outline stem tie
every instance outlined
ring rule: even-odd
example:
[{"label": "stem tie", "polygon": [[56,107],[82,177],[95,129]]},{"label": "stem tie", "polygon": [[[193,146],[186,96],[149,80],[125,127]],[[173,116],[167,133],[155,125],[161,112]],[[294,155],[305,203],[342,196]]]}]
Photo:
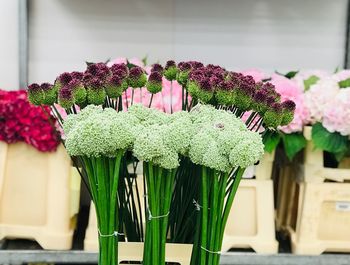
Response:
[{"label": "stem tie", "polygon": [[100,237],[116,237],[120,235],[124,235],[124,233],[120,233],[117,231],[115,231],[111,234],[105,234],[105,235],[100,232],[100,230],[98,230],[98,233]]},{"label": "stem tie", "polygon": [[151,221],[153,219],[158,219],[167,217],[170,213],[170,211],[163,215],[156,216],[152,216],[150,209],[148,207],[148,213],[149,215],[148,220]]},{"label": "stem tie", "polygon": [[209,253],[214,254],[220,255],[223,253],[220,251],[212,251],[207,249],[202,246],[201,245],[201,249]]}]

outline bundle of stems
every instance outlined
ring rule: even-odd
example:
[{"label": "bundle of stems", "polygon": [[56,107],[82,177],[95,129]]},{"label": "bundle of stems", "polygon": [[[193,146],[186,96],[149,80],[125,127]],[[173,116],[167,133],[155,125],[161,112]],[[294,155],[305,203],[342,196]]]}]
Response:
[{"label": "bundle of stems", "polygon": [[191,265],[218,265],[219,263],[224,232],[229,214],[242,176],[244,172],[244,168],[236,168],[230,173],[221,172],[207,167],[202,167],[201,178],[200,197],[197,218],[197,228],[195,236],[191,261]]},{"label": "bundle of stems", "polygon": [[99,265],[114,265],[118,258],[118,237],[123,232],[118,230],[119,224],[117,201],[117,194],[122,158],[125,150],[119,150],[114,157],[82,157],[83,165],[86,171],[89,184],[89,188],[95,205],[97,219],[99,239]]},{"label": "bundle of stems", "polygon": [[165,265],[165,248],[167,237],[169,213],[174,180],[175,178],[176,169],[165,169],[150,162],[144,162],[144,171],[147,187],[147,206],[145,207],[147,220],[146,225],[146,234],[144,247],[143,264],[148,265]]}]

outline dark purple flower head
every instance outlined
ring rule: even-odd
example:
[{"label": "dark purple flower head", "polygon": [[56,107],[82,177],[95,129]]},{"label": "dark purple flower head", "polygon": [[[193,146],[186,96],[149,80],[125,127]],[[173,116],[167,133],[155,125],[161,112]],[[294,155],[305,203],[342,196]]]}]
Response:
[{"label": "dark purple flower head", "polygon": [[210,77],[209,80],[210,83],[212,87],[218,87],[220,83],[221,84],[224,81],[223,78],[221,78],[215,75],[214,75]]},{"label": "dark purple flower head", "polygon": [[199,83],[200,89],[204,90],[205,91],[212,91],[212,87],[208,78],[206,78],[202,80]]},{"label": "dark purple flower head", "polygon": [[225,69],[218,65],[208,64],[206,67],[206,68],[211,70],[215,73],[220,73],[225,72]]},{"label": "dark purple flower head", "polygon": [[72,77],[70,73],[66,72],[64,73],[62,73],[58,78],[58,79],[62,86],[67,85],[72,79]]},{"label": "dark purple flower head", "polygon": [[103,83],[100,79],[95,77],[96,78],[91,78],[93,79],[89,80],[88,85],[90,88],[97,89],[103,88]]},{"label": "dark purple flower head", "polygon": [[275,91],[275,87],[272,83],[268,82],[264,83],[261,89],[268,91],[270,93],[274,92]]},{"label": "dark purple flower head", "polygon": [[72,72],[71,75],[72,79],[76,79],[81,81],[83,79],[84,75],[84,73],[76,71]]},{"label": "dark purple flower head", "polygon": [[162,73],[164,70],[163,66],[157,63],[155,64],[153,64],[151,70],[151,72],[158,72]]},{"label": "dark purple flower head", "polygon": [[290,111],[293,112],[295,111],[296,105],[294,101],[290,100],[287,100],[285,101],[281,104],[284,110]]},{"label": "dark purple flower head", "polygon": [[200,70],[196,70],[191,72],[190,71],[189,78],[192,82],[193,81],[199,82],[205,78],[204,72]]},{"label": "dark purple flower head", "polygon": [[277,113],[281,113],[283,109],[282,110],[282,105],[279,103],[273,103],[271,106],[272,110]]},{"label": "dark purple flower head", "polygon": [[113,72],[113,76],[115,76],[121,79],[122,79],[126,78],[128,74],[127,73],[127,72],[121,69],[117,70]]},{"label": "dark purple flower head", "polygon": [[243,78],[242,76],[239,86],[239,90],[246,94],[246,95],[253,96],[255,92],[255,83],[254,79],[250,76],[244,76]]},{"label": "dark purple flower head", "polygon": [[30,92],[34,92],[34,93],[42,90],[41,89],[41,88],[39,84],[35,83],[32,84],[28,86],[28,91]]},{"label": "dark purple flower head", "polygon": [[46,83],[42,83],[41,86],[40,86],[43,91],[47,91],[51,89],[53,86],[52,84]]},{"label": "dark purple flower head", "polygon": [[243,74],[236,72],[229,72],[229,78],[235,81],[237,80],[241,80],[244,76]]},{"label": "dark purple flower head", "polygon": [[125,71],[123,72],[128,73],[128,68],[126,64],[122,63],[118,64],[113,64],[110,69],[112,73],[114,73],[120,70]]},{"label": "dark purple flower head", "polygon": [[178,64],[178,68],[182,71],[188,71],[192,69],[192,67],[190,63],[188,62],[181,62]]},{"label": "dark purple flower head", "polygon": [[84,73],[83,82],[84,84],[88,84],[90,80],[94,78],[94,76],[90,73],[86,72]]},{"label": "dark purple flower head", "polygon": [[254,97],[254,101],[257,103],[264,103],[266,102],[267,94],[267,93],[263,91],[259,91],[255,93]]},{"label": "dark purple flower head", "polygon": [[99,69],[98,64],[90,64],[87,68],[86,72],[87,72],[93,75],[96,75]]},{"label": "dark purple flower head", "polygon": [[59,96],[61,99],[70,100],[73,98],[73,92],[71,88],[67,86],[62,87],[59,91]]},{"label": "dark purple flower head", "polygon": [[131,68],[129,73],[129,77],[132,79],[136,79],[140,78],[143,73],[144,73],[142,68],[137,66],[136,66],[132,68]]},{"label": "dark purple flower head", "polygon": [[98,66],[99,71],[109,71],[109,67],[104,63],[100,62],[101,63],[97,63],[97,68]]},{"label": "dark purple flower head", "polygon": [[148,81],[150,82],[154,82],[161,83],[162,81],[162,75],[158,72],[152,72],[149,76]]},{"label": "dark purple flower head", "polygon": [[232,81],[228,80],[229,81],[225,81],[221,83],[221,88],[224,90],[229,91],[233,91],[235,87],[235,85]]},{"label": "dark purple flower head", "polygon": [[77,79],[73,79],[65,86],[67,87],[72,90],[73,90],[78,87],[81,86],[81,81]]},{"label": "dark purple flower head", "polygon": [[109,78],[107,83],[108,83],[114,86],[118,86],[118,87],[122,84],[123,80],[123,78],[119,76],[114,74],[114,75]]},{"label": "dark purple flower head", "polygon": [[166,62],[165,69],[167,69],[171,67],[176,67],[176,65],[175,61],[171,60],[170,60]]},{"label": "dark purple flower head", "polygon": [[203,63],[196,61],[189,61],[189,62],[194,70],[195,69],[196,69],[204,67]]},{"label": "dark purple flower head", "polygon": [[275,98],[273,96],[269,96],[269,94],[266,98],[266,102],[265,100],[267,106],[270,106],[275,103]]}]

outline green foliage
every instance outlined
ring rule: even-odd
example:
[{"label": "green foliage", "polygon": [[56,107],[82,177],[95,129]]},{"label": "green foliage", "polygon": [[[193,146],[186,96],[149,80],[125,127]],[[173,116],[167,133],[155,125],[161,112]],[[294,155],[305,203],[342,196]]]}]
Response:
[{"label": "green foliage", "polygon": [[291,79],[296,76],[296,74],[300,71],[291,71],[285,74],[283,74],[277,71],[275,71],[275,73],[286,77],[286,78]]},{"label": "green foliage", "polygon": [[340,154],[346,152],[348,148],[348,141],[349,141],[347,136],[343,136],[337,132],[332,132],[334,133],[329,132],[321,123],[317,123],[312,126],[312,139],[316,148],[319,148],[325,151],[327,151],[335,154],[338,153]]},{"label": "green foliage", "polygon": [[294,156],[306,146],[306,140],[302,133],[292,133],[290,134],[284,134],[282,135],[282,139],[286,155],[290,161],[294,158]]},{"label": "green foliage", "polygon": [[342,88],[346,88],[350,87],[350,78],[348,78],[348,79],[340,81],[341,82],[338,82],[339,87]]},{"label": "green foliage", "polygon": [[276,148],[280,142],[281,138],[281,136],[278,132],[274,131],[267,131],[264,137],[263,138],[264,146],[265,146],[264,150],[269,153],[272,153]]},{"label": "green foliage", "polygon": [[304,90],[307,91],[309,90],[311,86],[317,83],[317,82],[320,78],[314,75],[313,75],[308,78],[309,79],[304,80]]}]

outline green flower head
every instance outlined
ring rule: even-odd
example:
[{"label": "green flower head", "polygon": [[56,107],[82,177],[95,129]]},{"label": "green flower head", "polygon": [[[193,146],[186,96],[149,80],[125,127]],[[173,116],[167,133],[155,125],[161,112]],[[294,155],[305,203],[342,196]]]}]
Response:
[{"label": "green flower head", "polygon": [[87,100],[89,104],[100,105],[101,105],[105,102],[106,94],[105,90],[104,89],[103,84],[101,80],[97,78],[93,78],[87,82]]},{"label": "green flower head", "polygon": [[132,68],[131,68],[129,72],[128,83],[130,87],[135,88],[141,88],[145,86],[147,81],[147,77],[144,71],[141,67],[136,66]]},{"label": "green flower head", "polygon": [[34,83],[28,86],[28,98],[31,103],[35,105],[40,105],[44,103],[44,97],[45,97],[44,93],[42,89],[39,84]]},{"label": "green flower head", "polygon": [[173,61],[167,61],[164,71],[164,75],[167,80],[171,81],[176,80],[178,69],[175,62]]},{"label": "green flower head", "polygon": [[48,105],[52,105],[57,102],[57,92],[56,88],[52,85],[48,83],[42,83],[40,87],[44,93],[44,95],[43,104]]}]

